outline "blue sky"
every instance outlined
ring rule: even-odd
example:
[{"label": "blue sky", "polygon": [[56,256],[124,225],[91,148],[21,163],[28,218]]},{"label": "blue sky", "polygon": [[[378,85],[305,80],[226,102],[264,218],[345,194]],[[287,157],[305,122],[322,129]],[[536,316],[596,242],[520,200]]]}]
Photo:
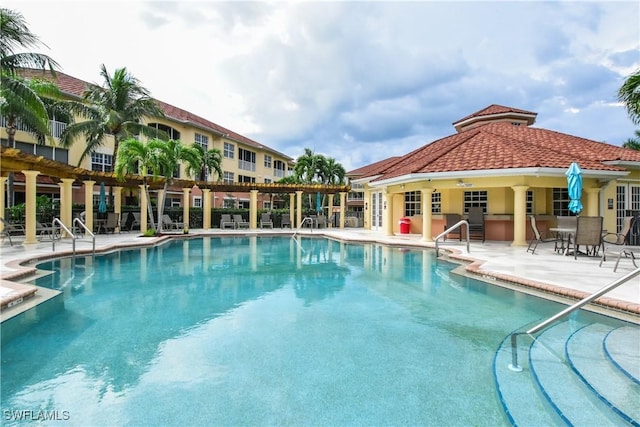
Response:
[{"label": "blue sky", "polygon": [[5,1],[3,7],[21,11],[31,29],[47,46],[37,50],[56,58],[64,72],[87,81],[100,83],[99,68],[104,63],[110,71],[125,66],[156,98],[192,112],[296,158],[307,148],[336,159],[349,170],[395,155],[400,155],[455,132],[452,123],[491,104],[502,104],[539,113],[535,126],[619,145],[634,135],[635,128],[615,94],[626,77],[640,67],[640,3],[636,1],[466,1],[392,1],[249,2],[177,1]]}]

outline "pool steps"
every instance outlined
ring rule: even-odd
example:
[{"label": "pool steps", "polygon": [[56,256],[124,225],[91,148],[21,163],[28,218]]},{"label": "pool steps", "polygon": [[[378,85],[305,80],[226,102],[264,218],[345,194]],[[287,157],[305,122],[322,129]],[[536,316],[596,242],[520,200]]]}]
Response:
[{"label": "pool steps", "polygon": [[547,329],[534,340],[523,340],[520,350],[523,356],[528,351],[528,357],[521,357],[522,372],[514,372],[508,368],[511,358],[510,336],[505,337],[494,358],[494,373],[498,394],[508,419],[515,426],[587,425],[610,426],[625,425],[640,426],[640,372],[640,326],[628,326],[617,328],[597,323],[586,326],[575,326],[570,319]]}]

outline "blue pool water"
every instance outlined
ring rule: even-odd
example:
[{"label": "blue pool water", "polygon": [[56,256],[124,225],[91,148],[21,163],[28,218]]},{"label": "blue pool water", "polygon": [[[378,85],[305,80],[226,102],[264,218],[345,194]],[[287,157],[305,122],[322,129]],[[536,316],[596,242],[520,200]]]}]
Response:
[{"label": "blue pool water", "polygon": [[[1,394],[4,425],[20,424],[9,411],[33,411],[27,417],[52,416],[47,425],[465,425],[492,426],[509,425],[498,398],[492,376],[492,362],[497,347],[512,330],[557,312],[563,306],[450,273],[457,266],[437,259],[432,251],[401,249],[372,244],[348,244],[324,239],[265,237],[212,238],[173,241],[158,247],[121,251],[99,256],[40,263],[39,268],[55,272],[37,280],[37,285],[63,290],[65,307],[48,313],[35,311],[3,325]],[[29,330],[10,336],[12,328],[31,322]]]}]

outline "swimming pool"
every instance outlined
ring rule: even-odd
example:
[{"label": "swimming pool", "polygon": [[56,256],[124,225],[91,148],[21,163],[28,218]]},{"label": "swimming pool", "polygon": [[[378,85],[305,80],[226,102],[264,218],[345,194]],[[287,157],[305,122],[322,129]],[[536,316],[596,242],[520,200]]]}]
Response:
[{"label": "swimming pool", "polygon": [[[434,252],[389,247],[376,244],[352,244],[323,239],[244,236],[229,238],[218,237],[178,240],[156,247],[119,251],[91,258],[63,259],[39,264],[39,268],[55,272],[37,280],[36,285],[62,290],[65,307],[41,317],[32,313],[33,327],[2,344],[2,402],[4,425],[19,424],[15,411],[33,411],[24,417],[54,417],[48,424],[76,425],[509,425],[494,383],[492,363],[503,338],[517,328],[560,311],[564,306],[450,273],[457,266],[435,258]],[[12,322],[3,323],[3,334],[11,332]]]}]

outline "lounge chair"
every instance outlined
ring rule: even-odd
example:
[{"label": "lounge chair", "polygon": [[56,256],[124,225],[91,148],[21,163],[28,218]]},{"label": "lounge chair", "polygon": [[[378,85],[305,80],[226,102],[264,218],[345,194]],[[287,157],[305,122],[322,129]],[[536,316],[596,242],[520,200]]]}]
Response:
[{"label": "lounge chair", "polygon": [[[462,219],[461,215],[457,214],[447,213],[449,214],[444,214],[445,218],[445,223],[443,232],[452,227],[456,224]],[[448,235],[458,235],[460,242],[462,239],[462,227],[460,226],[444,236],[445,242]]]},{"label": "lounge chair", "polygon": [[0,217],[0,221],[2,222],[3,226],[2,231],[0,231],[0,238],[7,238],[9,241],[11,246],[13,245],[12,236],[16,236],[18,235],[25,236],[25,231],[23,225],[13,224],[5,220],[4,218]]},{"label": "lounge chair", "polygon": [[184,229],[185,224],[181,222],[176,222],[172,220],[168,214],[163,214],[163,221],[162,219],[163,226],[165,226],[169,229],[179,230]]},{"label": "lounge chair", "polygon": [[534,254],[537,247],[539,243],[545,243],[554,242],[557,246],[558,238],[556,234],[551,235],[549,230],[538,231],[536,219],[534,215],[530,215],[530,223],[534,236],[528,246],[527,251]]},{"label": "lounge chair", "polygon": [[469,230],[470,237],[474,235],[481,237],[483,242],[485,241],[485,224],[484,211],[482,207],[471,207],[469,210],[468,218],[467,218]]},{"label": "lounge chair", "polygon": [[[615,272],[623,255],[632,260],[633,264],[637,269],[636,258],[640,257],[640,245],[630,244],[633,243],[634,234],[640,234],[640,220],[633,217],[625,217],[623,221],[623,229],[618,233],[607,233],[602,237],[603,251],[599,266],[606,260],[607,254],[613,254],[617,255],[613,271]],[[632,224],[636,230],[632,231]]]},{"label": "lounge chair", "polygon": [[290,216],[290,214],[283,214],[281,218],[281,228],[287,227],[290,228],[292,227]]},{"label": "lounge chair", "polygon": [[265,212],[261,214],[260,223],[260,227],[263,228],[267,227],[272,228],[273,228],[273,222],[271,218],[271,216],[269,212]]},{"label": "lounge chair", "polygon": [[232,228],[236,228],[230,214],[221,214],[220,227],[220,229],[224,229],[228,227]]},{"label": "lounge chair", "polygon": [[234,222],[236,228],[249,228],[249,222],[245,221],[240,214],[234,214],[233,218],[233,222]]},{"label": "lounge chair", "polygon": [[603,218],[599,216],[578,216],[576,224],[576,231],[572,238],[574,253],[574,259],[576,259],[581,245],[585,247],[584,254],[594,256],[596,257],[602,245],[602,230]]}]

